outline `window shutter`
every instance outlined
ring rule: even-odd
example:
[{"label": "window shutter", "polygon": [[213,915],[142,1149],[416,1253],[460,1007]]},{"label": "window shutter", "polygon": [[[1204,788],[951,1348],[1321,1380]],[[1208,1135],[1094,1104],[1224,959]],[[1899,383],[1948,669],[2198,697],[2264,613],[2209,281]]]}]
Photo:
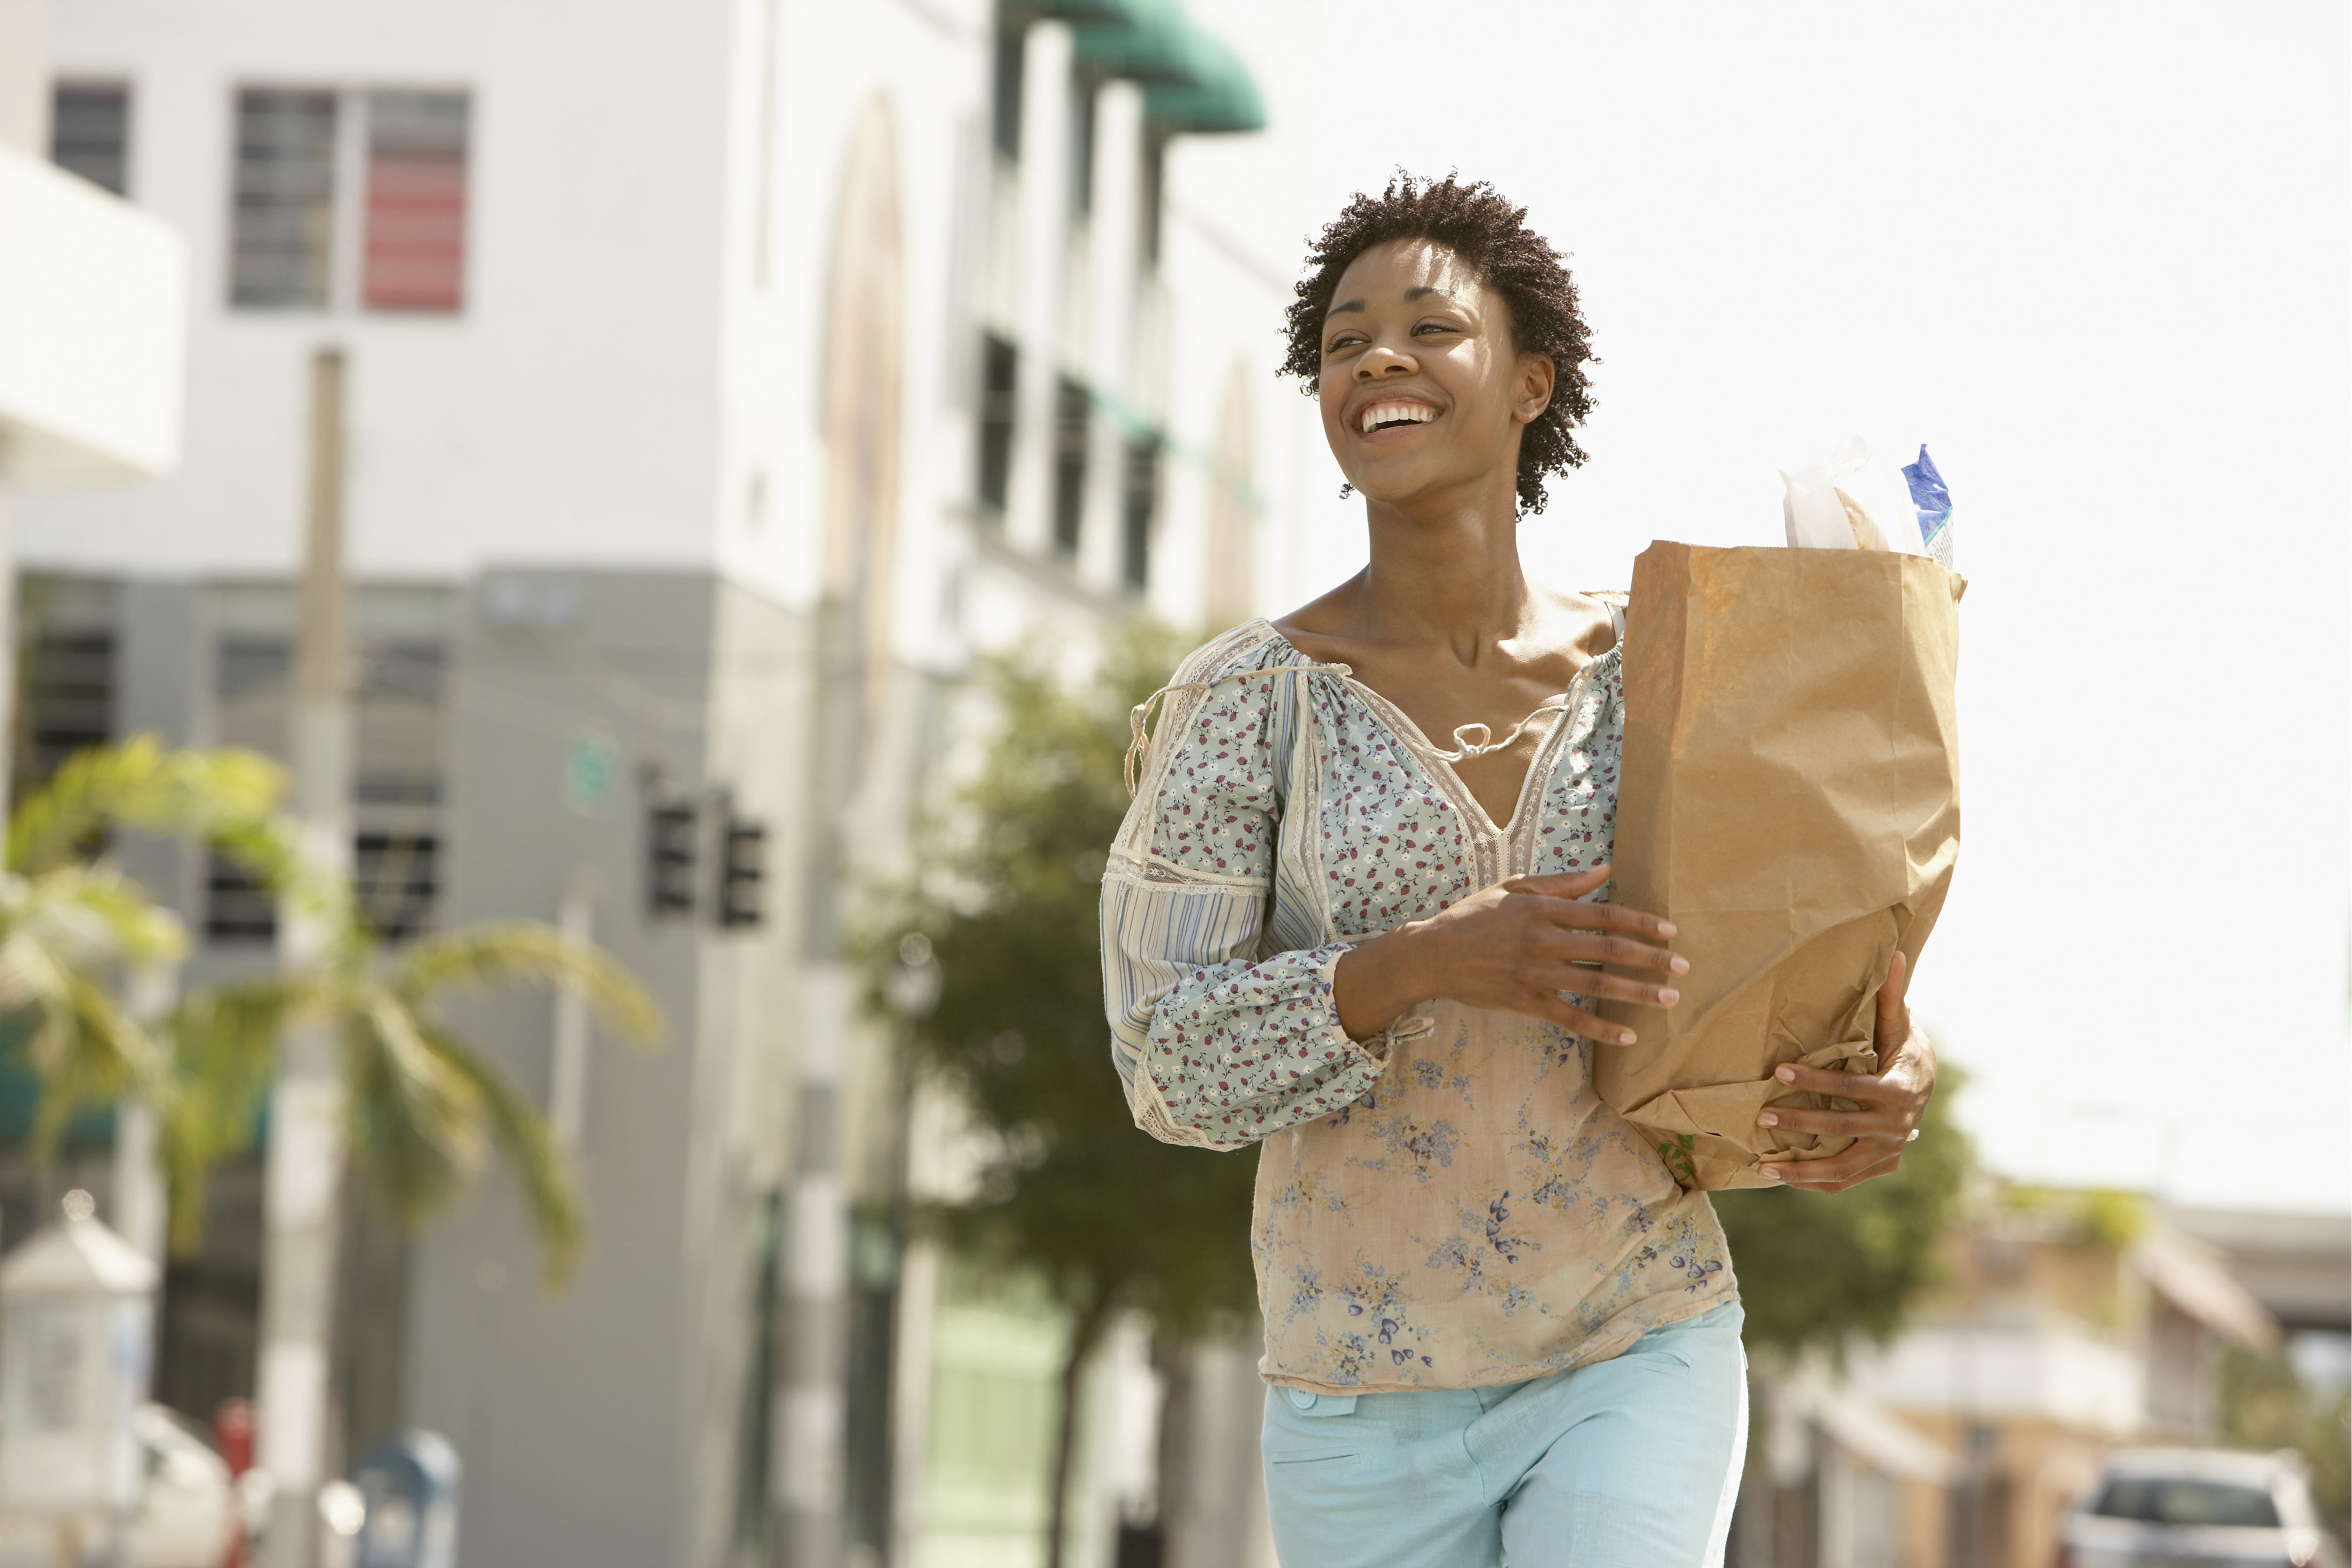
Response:
[{"label": "window shutter", "polygon": [[469,100],[461,93],[387,91],[371,94],[362,278],[362,304],[373,310],[456,312],[464,307]]}]

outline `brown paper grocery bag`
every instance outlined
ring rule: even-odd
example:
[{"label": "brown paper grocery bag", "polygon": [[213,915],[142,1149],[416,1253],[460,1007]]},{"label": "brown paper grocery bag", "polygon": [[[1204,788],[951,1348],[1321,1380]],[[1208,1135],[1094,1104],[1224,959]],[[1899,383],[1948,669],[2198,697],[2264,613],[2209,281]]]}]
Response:
[{"label": "brown paper grocery bag", "polygon": [[1782,1062],[1871,1072],[1875,995],[1898,946],[1914,967],[1945,898],[1959,844],[1954,689],[1960,579],[1929,557],[1867,551],[1703,547],[1659,541],[1636,561],[1623,642],[1625,723],[1612,898],[1671,919],[1690,969],[1670,1012],[1608,1003],[1600,1010],[1638,1032],[1635,1047],[1593,1046],[1597,1090],[1655,1148],[1685,1187],[1766,1186],[1757,1163],[1828,1156],[1852,1142],[1759,1128],[1755,1117],[1766,1104],[1823,1105],[1770,1076]]}]

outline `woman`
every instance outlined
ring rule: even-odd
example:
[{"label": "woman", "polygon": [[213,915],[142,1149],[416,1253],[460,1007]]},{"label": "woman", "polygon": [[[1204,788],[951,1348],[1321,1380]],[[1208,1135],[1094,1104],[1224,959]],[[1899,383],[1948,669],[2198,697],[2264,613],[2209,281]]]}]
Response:
[{"label": "woman", "polygon": [[[1560,258],[1489,185],[1398,179],[1378,198],[1359,195],[1314,247],[1288,320],[1288,369],[1311,384],[1339,466],[1366,503],[1370,566],[1288,616],[1236,628],[1184,661],[1105,876],[1106,984],[1119,1066],[1139,1125],[1160,1139],[1223,1151],[1262,1143],[1252,1241],[1266,1327],[1264,1454],[1274,1537],[1290,1568],[1422,1564],[1650,1568],[1720,1563],[1745,1447],[1745,1371],[1736,1281],[1707,1197],[1685,1191],[1591,1088],[1591,1054],[1635,1043],[1591,1009],[1599,997],[1672,1006],[1686,967],[1666,921],[1606,901],[1622,713],[1617,611],[1528,582],[1516,548],[1521,515],[1544,510],[1543,479],[1583,461],[1571,432],[1589,412],[1587,331]],[[1934,1085],[1933,1048],[1909,1029],[1899,957],[1877,1012],[1878,1076],[1780,1069],[1797,1088],[1832,1091],[1861,1110],[1766,1111],[1769,1125],[1854,1139],[1843,1153],[1766,1171],[1788,1184],[1832,1191],[1891,1170]]]}]

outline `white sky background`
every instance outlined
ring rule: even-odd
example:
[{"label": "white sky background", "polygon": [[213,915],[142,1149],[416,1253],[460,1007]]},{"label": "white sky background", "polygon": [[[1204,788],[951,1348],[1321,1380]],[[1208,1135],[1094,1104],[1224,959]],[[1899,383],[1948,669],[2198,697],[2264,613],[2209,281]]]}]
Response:
[{"label": "white sky background", "polygon": [[[1601,357],[1587,468],[1560,483],[1525,545],[1537,574],[1571,588],[1622,584],[1648,540],[1780,543],[1779,468],[1822,458],[1847,431],[1932,451],[1952,488],[1963,605],[1964,853],[1949,904],[1922,963],[1914,1002],[1971,1084],[1959,1104],[1990,1163],[2015,1175],[2153,1189],[2189,1203],[2342,1208],[2352,1196],[2352,1043],[2346,973],[2352,900],[2352,505],[2346,500],[2352,266],[2352,12],[2328,4],[1621,5],[1191,0],[1193,12],[1244,50],[1267,89],[1276,147],[1198,138],[1181,155],[1178,197],[1287,272],[1306,232],[1394,165],[1494,179],[1572,258]],[[1365,547],[1334,467],[1307,479],[1316,561],[1295,598],[1354,571]]]}]

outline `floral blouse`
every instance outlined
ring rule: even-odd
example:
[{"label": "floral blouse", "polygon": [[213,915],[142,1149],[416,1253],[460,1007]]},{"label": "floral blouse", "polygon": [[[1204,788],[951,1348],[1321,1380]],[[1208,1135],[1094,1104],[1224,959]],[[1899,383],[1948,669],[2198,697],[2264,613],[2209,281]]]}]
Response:
[{"label": "floral blouse", "polygon": [[1579,871],[1611,856],[1622,712],[1617,649],[1589,663],[1553,710],[1511,822],[1498,827],[1409,718],[1340,666],[1310,662],[1263,620],[1223,635],[1183,662],[1106,871],[1101,909],[1107,1005],[1118,1067],[1138,1126],[1166,1142],[1223,1151],[1261,1144],[1251,1242],[1267,1336],[1262,1372],[1270,1382],[1320,1392],[1477,1387],[1542,1377],[1617,1355],[1643,1332],[1734,1299],[1725,1240],[1705,1194],[1685,1192],[1590,1084],[1592,1045],[1544,1020],[1442,1002],[1421,1004],[1370,1041],[1351,1041],[1336,1015],[1331,972],[1349,947],[1516,874]]}]

